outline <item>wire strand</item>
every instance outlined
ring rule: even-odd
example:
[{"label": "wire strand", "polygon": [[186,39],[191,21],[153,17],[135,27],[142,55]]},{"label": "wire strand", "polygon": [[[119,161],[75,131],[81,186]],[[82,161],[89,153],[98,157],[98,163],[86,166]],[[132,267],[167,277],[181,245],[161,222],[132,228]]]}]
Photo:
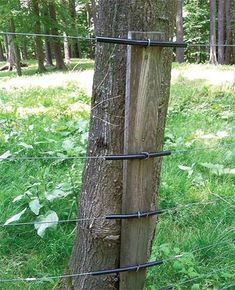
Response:
[{"label": "wire strand", "polygon": [[[72,223],[93,222],[91,221],[104,220],[109,221],[109,215],[101,217],[99,217],[81,218],[77,219],[72,219],[53,221],[31,221],[27,222],[17,223],[3,224],[5,223],[0,224],[0,227],[12,227],[17,226],[15,227],[30,225],[52,224]],[[195,206],[204,205],[204,206],[209,205],[215,204],[222,201],[220,200],[222,199],[215,199],[214,201],[204,202],[197,202],[191,203],[184,205],[180,205],[170,208],[160,209],[161,214],[168,213],[172,212],[170,211],[175,211],[193,207]],[[233,205],[230,204],[231,208]]]},{"label": "wire strand", "polygon": [[[40,33],[41,34],[37,33],[21,32],[14,32],[4,31],[0,31],[0,35],[14,35],[23,36],[42,37],[60,38],[64,39],[65,37],[71,39],[77,39],[91,41],[91,40],[95,42],[98,39],[95,37],[88,37],[69,35],[59,35]],[[235,47],[235,44],[218,44],[212,45],[208,43],[190,43],[186,45],[189,47]]]},{"label": "wire strand", "polygon": [[[66,160],[79,160],[94,159],[98,159],[106,161],[106,158],[111,156],[109,155],[101,155],[99,156],[32,156],[12,157],[10,156],[6,158],[7,157],[1,157],[0,155],[0,164],[1,162],[18,161],[23,161],[52,160],[59,160],[63,161]],[[171,150],[172,155],[177,154],[184,154],[194,152],[212,150],[222,148],[229,148],[234,147],[235,143],[231,143],[229,144],[221,144],[216,146],[206,147],[197,148],[193,149],[177,150]]]},{"label": "wire strand", "polygon": [[[109,275],[117,274],[117,272],[113,271],[112,273],[108,273],[113,270],[105,270],[103,271],[91,272],[87,272],[75,274],[63,275],[50,276],[42,277],[34,277],[20,278],[4,279],[0,279],[0,283],[5,283],[24,282],[38,282],[36,281],[46,282],[50,280],[60,279],[73,278],[81,276],[92,276],[97,275],[98,272],[102,273],[109,272],[106,274]],[[156,260],[152,261],[149,262],[149,264],[157,262],[159,262],[159,264],[167,263],[173,260],[178,259],[190,253],[185,253],[184,254],[173,256],[169,258],[157,261]],[[207,247],[203,247],[192,252],[191,253],[194,253],[200,251],[209,247],[208,245]],[[218,245],[218,243],[210,245],[210,247],[214,247]],[[226,240],[228,241],[224,241],[223,244],[228,243],[233,240]],[[130,268],[136,267],[134,266],[130,266]],[[182,282],[186,284],[186,281]],[[135,266],[138,267],[138,266],[139,265]],[[128,267],[129,266],[125,267],[128,268]]]}]

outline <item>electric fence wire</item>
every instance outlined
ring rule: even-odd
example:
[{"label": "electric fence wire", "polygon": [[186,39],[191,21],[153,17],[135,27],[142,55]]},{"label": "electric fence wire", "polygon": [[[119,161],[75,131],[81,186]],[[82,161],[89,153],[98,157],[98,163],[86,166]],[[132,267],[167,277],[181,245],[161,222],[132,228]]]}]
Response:
[{"label": "electric fence wire", "polygon": [[[99,217],[93,217],[85,218],[71,219],[52,221],[33,221],[17,223],[8,223],[10,224],[4,223],[6,224],[2,223],[1,222],[0,227],[16,227],[32,225],[37,226],[35,225],[50,224],[55,224],[72,223],[76,223],[91,222],[92,223],[99,220],[106,221],[104,220],[109,221],[109,215],[105,215],[107,216]],[[179,205],[174,207],[162,209],[159,210],[160,214],[169,214],[173,211],[184,210],[182,209],[190,208],[201,205],[204,206],[216,204],[222,200],[220,199],[215,199],[214,201],[204,202],[197,202],[191,203],[184,205]],[[234,205],[230,205],[231,208]],[[113,221],[116,218],[112,218]],[[117,217],[116,219],[121,219]]]},{"label": "electric fence wire", "polygon": [[[93,272],[87,272],[74,274],[64,275],[47,276],[43,277],[34,277],[20,278],[22,277],[17,278],[1,279],[0,277],[0,283],[6,283],[27,282],[47,282],[51,280],[62,279],[79,277],[80,276],[91,276],[106,275],[110,275],[117,274],[121,272],[132,271],[134,270],[137,271],[141,269],[153,266],[161,265],[162,264],[179,259],[188,254],[192,254],[207,249],[215,247],[219,245],[226,244],[230,245],[229,244],[235,241],[232,239],[228,239],[228,240],[209,245],[192,251],[193,252],[184,253],[180,255],[173,256],[166,259],[160,260],[151,261],[147,263],[134,266],[129,266],[118,268],[119,269],[104,270]],[[182,282],[182,284],[187,283],[189,280]]]},{"label": "electric fence wire", "polygon": [[[86,37],[82,36],[64,35],[59,35],[40,33],[41,34],[36,33],[20,32],[14,32],[4,31],[0,31],[0,35],[12,35],[38,37],[43,37],[60,38],[64,39],[65,37],[71,39],[76,39],[86,41],[92,41],[96,42],[97,41],[97,37]],[[186,45],[189,47],[230,47],[235,47],[235,44],[221,44],[211,45],[208,43],[190,43]]]},{"label": "electric fence wire", "polygon": [[[14,157],[8,156],[10,157],[4,157],[2,154],[0,157],[0,163],[2,162],[17,161],[30,161],[43,160],[59,160],[63,161],[68,160],[79,160],[79,159],[83,160],[90,159],[94,159],[107,160],[112,157],[115,157],[115,155],[110,155],[90,156],[30,156]],[[171,150],[170,151],[172,155],[179,154],[187,154],[193,152],[203,152],[208,150],[212,150],[222,148],[234,148],[235,143],[231,143],[229,144],[222,144],[214,146],[197,148],[193,149]],[[140,154],[149,153],[147,152],[141,152],[143,153],[138,153]]]}]

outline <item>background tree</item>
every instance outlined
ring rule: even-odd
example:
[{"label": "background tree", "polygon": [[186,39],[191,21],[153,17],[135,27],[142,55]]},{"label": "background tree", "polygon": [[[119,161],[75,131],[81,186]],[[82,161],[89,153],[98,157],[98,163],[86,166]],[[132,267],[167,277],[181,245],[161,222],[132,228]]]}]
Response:
[{"label": "background tree", "polygon": [[225,7],[226,25],[226,42],[225,42],[227,46],[225,48],[225,64],[232,64],[232,54],[233,50],[231,45],[233,44],[232,39],[232,7],[233,9],[232,5],[231,0],[226,0],[225,3]]},{"label": "background tree", "polygon": [[[55,37],[53,37],[51,41],[52,47],[56,62],[56,68],[60,70],[64,70],[66,67],[63,58],[61,50],[61,42],[59,38]],[[57,16],[56,10],[56,6],[54,2],[50,0],[48,4],[48,9],[51,22],[51,31],[52,35],[59,35],[58,29]]]},{"label": "background tree", "polygon": [[[89,139],[88,154],[94,155],[113,154],[123,152],[123,145],[125,89],[126,63],[126,46],[103,44],[98,44],[96,50],[96,64],[93,89],[92,105],[94,108],[92,112]],[[116,2],[100,0],[92,2],[94,11],[95,30],[97,35],[127,37],[128,30],[145,31],[164,31],[166,40],[172,38],[175,18],[175,1],[160,1],[153,0],[146,2],[121,0]],[[120,222],[112,221],[97,220],[90,223],[79,224],[69,265],[66,274],[78,273],[108,268],[115,268],[119,266],[120,244]],[[109,213],[121,213],[122,181],[122,162],[103,162],[99,160],[89,159],[85,167],[80,202],[79,218],[94,216],[99,217]],[[85,276],[62,280],[57,289],[101,290],[110,289],[118,289],[118,279],[112,276],[99,278]],[[158,131],[160,145],[163,139],[164,126],[169,96],[172,50],[165,49],[163,55],[164,69],[162,83],[162,94],[160,100],[161,108],[158,121],[159,126]],[[159,177],[161,164],[159,159],[156,164],[157,193],[159,186]]]},{"label": "background tree", "polygon": [[224,38],[225,24],[224,20],[225,10],[225,1],[223,0],[219,0],[218,15],[218,63],[220,64],[224,64]]},{"label": "background tree", "polygon": [[[176,40],[180,42],[183,42],[184,38],[183,31],[183,0],[177,0],[176,3],[177,1],[176,8],[177,6],[176,19]],[[184,62],[184,48],[176,48],[176,61],[180,63]]]},{"label": "background tree", "polygon": [[[75,0],[74,0],[68,0],[69,4],[69,10],[71,18],[71,22],[72,26],[73,35],[78,35],[77,22],[76,2]],[[79,41],[75,39],[73,39],[71,45],[71,53],[72,57],[79,58],[81,57],[80,46]]]},{"label": "background tree", "polygon": [[216,10],[217,12],[216,5],[216,0],[210,0],[210,63],[215,64],[217,64],[216,45]]},{"label": "background tree", "polygon": [[184,0],[184,4],[183,8],[184,12],[184,19],[183,17],[184,25],[183,24],[184,32],[184,40],[189,44],[198,44],[195,46],[189,46],[185,51],[185,59],[190,62],[204,62],[208,61],[209,55],[208,53],[209,47],[204,46],[209,42],[210,26],[210,7],[209,0],[197,0],[199,1]]},{"label": "background tree", "polygon": [[1,39],[0,41],[0,61],[5,61],[6,59],[4,54],[4,50]]},{"label": "background tree", "polygon": [[[38,62],[38,72],[41,73],[46,71],[46,69],[44,65],[44,61],[45,57],[44,54],[42,37],[38,36],[36,36],[35,39],[35,44],[36,54]],[[31,3],[33,18],[35,19],[34,32],[36,34],[41,34],[40,12],[39,7],[39,1],[37,0],[31,0],[30,5]]]}]

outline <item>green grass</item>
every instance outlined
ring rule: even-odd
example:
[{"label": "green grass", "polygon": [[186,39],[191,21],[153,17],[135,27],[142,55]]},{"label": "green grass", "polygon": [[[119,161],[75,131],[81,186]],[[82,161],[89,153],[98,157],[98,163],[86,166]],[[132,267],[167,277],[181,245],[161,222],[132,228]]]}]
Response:
[{"label": "green grass", "polygon": [[[145,290],[155,290],[174,283],[177,289],[218,289],[235,282],[235,267],[228,268],[229,265],[235,264],[235,243],[222,243],[235,237],[234,199],[235,195],[235,175],[222,171],[221,175],[216,174],[216,164],[232,169],[235,163],[234,139],[235,119],[235,90],[230,86],[213,86],[202,80],[189,80],[181,75],[173,81],[172,92],[165,137],[165,148],[175,150],[195,150],[184,154],[177,154],[164,158],[160,194],[160,208],[169,208],[194,202],[205,202],[218,199],[218,195],[227,200],[230,204],[222,201],[207,205],[199,204],[190,208],[182,208],[159,216],[155,241],[153,246],[152,259],[168,258],[182,253],[187,253],[180,259],[170,261],[163,265],[149,270]],[[30,61],[30,66],[23,71],[22,86],[17,87],[14,83],[17,79],[14,72],[0,72],[0,155],[9,150],[13,156],[69,156],[85,154],[86,140],[88,128],[90,98],[74,79],[51,86],[50,81],[66,78],[68,72],[71,76],[79,71],[93,68],[93,62],[87,60],[73,61],[67,73],[51,71],[35,79],[36,63]],[[43,206],[40,210],[41,216],[49,211],[55,211],[61,219],[75,218],[80,191],[83,162],[67,160],[54,161],[40,160],[36,161],[22,161],[0,162],[0,202],[1,224],[13,215],[22,211],[33,197],[38,198]],[[15,227],[0,227],[0,279],[5,278],[61,275],[68,262],[74,236],[74,224],[61,224],[55,229],[48,229],[43,239],[38,236],[33,226]],[[45,283],[31,283],[1,284],[0,289],[6,290],[15,289],[52,289],[56,281],[49,281]],[[45,198],[45,192],[50,193],[62,182],[70,194],[65,198],[59,198],[50,203]],[[20,221],[35,220],[35,214],[28,209]],[[187,64],[182,66],[174,65],[174,71],[185,72],[193,67]],[[17,202],[11,202],[15,197],[29,191],[33,195],[27,195]],[[179,169],[178,165],[191,167],[193,171],[190,176],[187,171]],[[181,285],[177,283],[195,278],[194,281]],[[202,250],[199,249],[217,243],[215,247]],[[201,164],[210,162],[211,170]],[[220,67],[215,70],[226,71],[226,66]],[[209,150],[196,150],[208,147],[215,147]],[[34,83],[43,76],[43,82]],[[213,274],[213,270],[224,269]],[[14,85],[6,85],[6,80]],[[199,65],[206,70],[208,66]],[[204,277],[208,272],[212,275]],[[49,82],[44,86],[44,81]]]}]

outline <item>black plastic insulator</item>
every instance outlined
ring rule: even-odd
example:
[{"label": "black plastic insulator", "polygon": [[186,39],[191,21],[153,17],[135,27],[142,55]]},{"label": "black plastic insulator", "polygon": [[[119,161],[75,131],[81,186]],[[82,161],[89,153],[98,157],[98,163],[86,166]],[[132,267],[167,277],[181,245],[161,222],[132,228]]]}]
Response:
[{"label": "black plastic insulator", "polygon": [[114,155],[110,155],[104,156],[104,159],[107,160],[124,160],[141,159],[146,159],[150,158],[159,157],[167,156],[171,155],[172,152],[170,151],[160,151],[158,152],[145,152],[133,154]]},{"label": "black plastic insulator", "polygon": [[165,211],[162,210],[155,210],[157,211],[145,212],[140,212],[128,214],[114,214],[108,215],[104,218],[109,220],[122,219],[131,219],[140,218],[144,218],[161,214]]},{"label": "black plastic insulator", "polygon": [[164,263],[164,261],[158,260],[160,261],[155,261],[142,264],[138,265],[129,266],[123,267],[118,268],[109,270],[103,270],[95,272],[91,272],[91,274],[89,275],[96,276],[106,275],[119,273],[133,271],[137,271],[151,267],[160,265]]},{"label": "black plastic insulator", "polygon": [[152,40],[147,40],[149,39],[143,40],[131,39],[121,38],[103,37],[99,36],[97,37],[96,38],[97,42],[108,43],[120,44],[129,45],[135,45],[148,47],[149,46],[168,47],[187,47],[187,44],[183,42],[175,42]]}]

